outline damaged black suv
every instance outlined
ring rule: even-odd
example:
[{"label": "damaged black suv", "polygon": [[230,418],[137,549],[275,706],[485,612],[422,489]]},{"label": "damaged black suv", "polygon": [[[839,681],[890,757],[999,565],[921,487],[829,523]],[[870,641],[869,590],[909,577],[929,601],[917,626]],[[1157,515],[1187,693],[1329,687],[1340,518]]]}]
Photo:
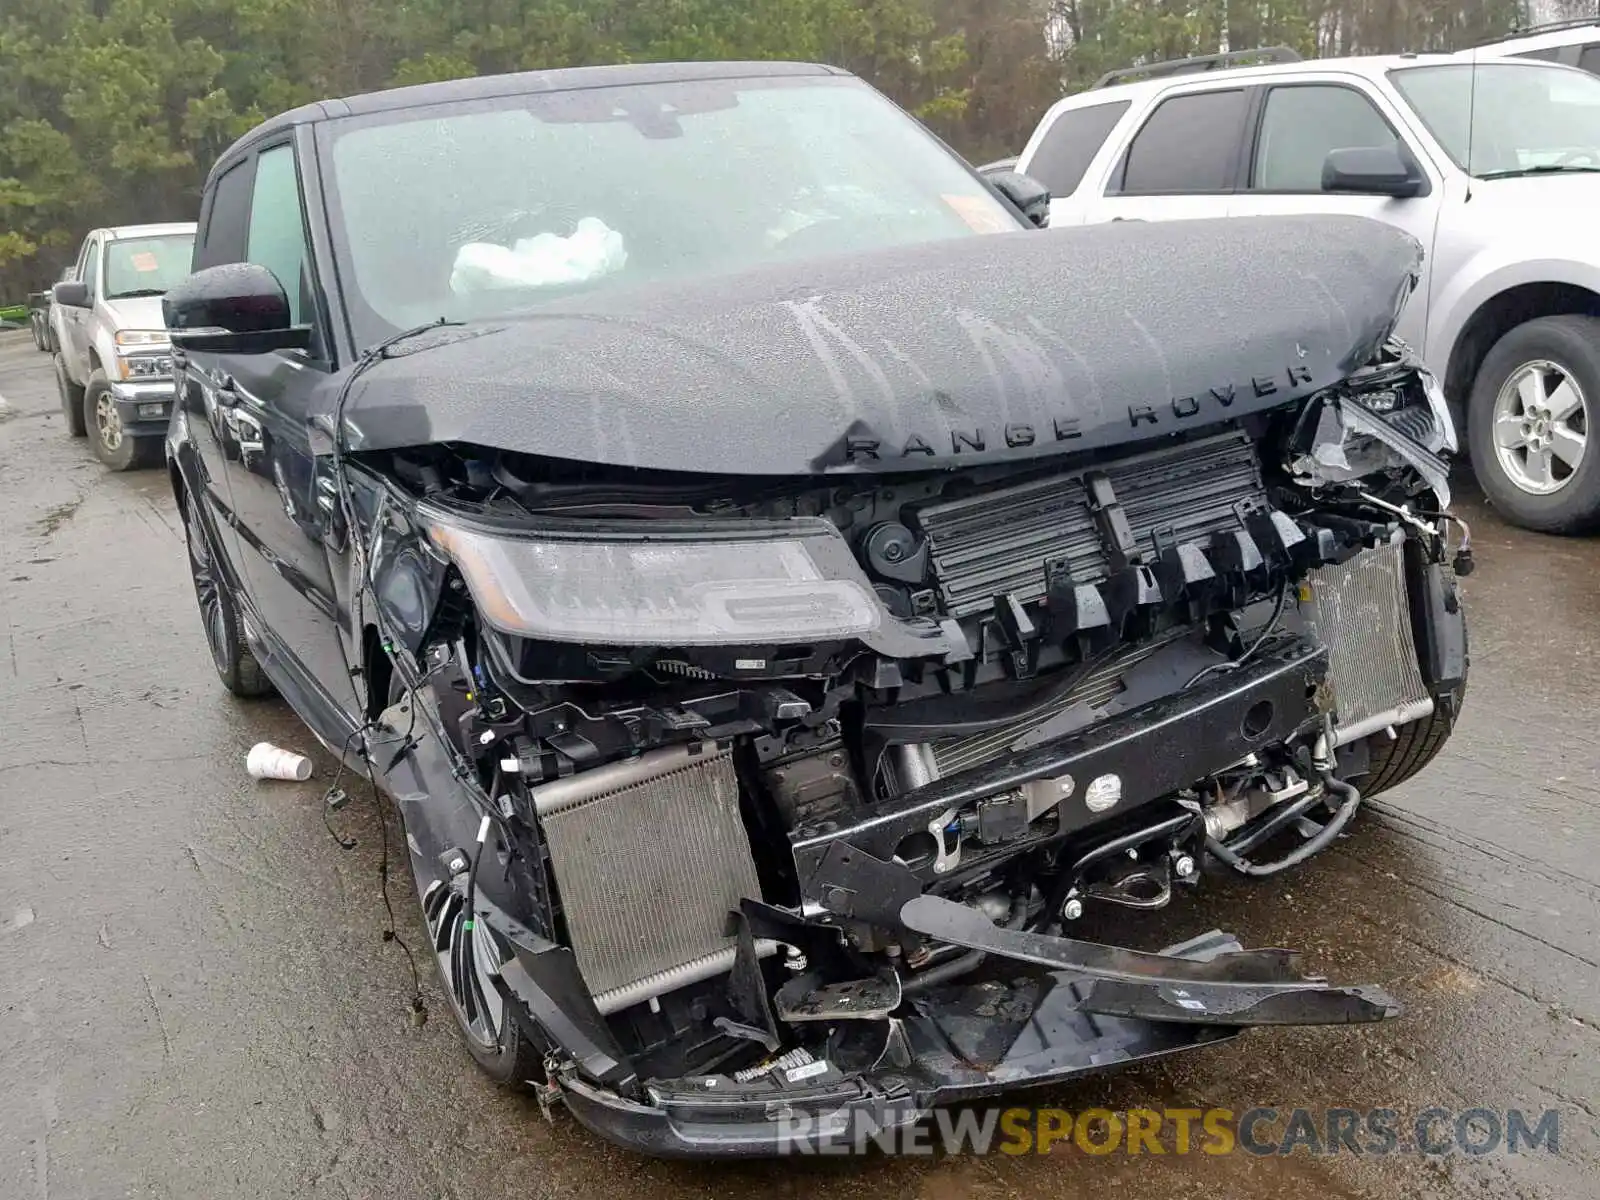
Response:
[{"label": "damaged black suv", "polygon": [[1447,739],[1464,693],[1467,643],[1454,577],[1470,559],[1446,482],[1456,437],[1436,382],[1390,334],[1419,270],[1419,247],[1392,227],[1357,219],[1290,217],[1034,230],[1042,197],[1018,176],[985,181],[865,83],[825,67],[699,64],[574,70],[446,83],[307,106],[265,123],[222,156],[205,188],[194,274],[165,298],[182,380],[168,447],[205,631],[222,681],[240,695],[279,691],[334,753],[376,778],[401,811],[431,948],[470,1053],[499,1081],[529,1085],[608,1137],[659,1154],[767,1154],[919,1118],[934,1106],[1210,1043],[1257,1024],[1370,1022],[1397,1011],[1383,991],[1301,976],[1285,951],[1247,950],[1222,932],[1150,953],[1068,937],[1086,908],[1158,907],[1213,869],[1273,875],[1333,843],[1361,801],[1417,772]]}]

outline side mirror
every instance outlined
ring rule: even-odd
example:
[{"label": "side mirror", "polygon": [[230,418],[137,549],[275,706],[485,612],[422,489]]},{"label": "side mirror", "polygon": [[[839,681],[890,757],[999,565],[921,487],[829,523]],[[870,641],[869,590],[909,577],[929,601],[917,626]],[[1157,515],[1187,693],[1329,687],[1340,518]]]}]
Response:
[{"label": "side mirror", "polygon": [[1322,169],[1321,184],[1323,192],[1381,195],[1398,198],[1413,197],[1426,192],[1426,181],[1419,168],[1396,145],[1334,149],[1328,153]]},{"label": "side mirror", "polygon": [[257,354],[283,349],[307,349],[310,343],[310,327],[292,325],[287,293],[272,271],[251,262],[217,265],[197,271],[169,290],[162,299],[163,315],[174,346],[189,351]]},{"label": "side mirror", "polygon": [[1050,192],[1043,184],[1029,176],[1009,169],[1003,169],[985,172],[985,178],[1035,226],[1041,228],[1048,225],[1050,209]]},{"label": "side mirror", "polygon": [[50,291],[55,302],[66,307],[86,308],[91,306],[87,284],[81,281],[71,280],[55,283]]}]

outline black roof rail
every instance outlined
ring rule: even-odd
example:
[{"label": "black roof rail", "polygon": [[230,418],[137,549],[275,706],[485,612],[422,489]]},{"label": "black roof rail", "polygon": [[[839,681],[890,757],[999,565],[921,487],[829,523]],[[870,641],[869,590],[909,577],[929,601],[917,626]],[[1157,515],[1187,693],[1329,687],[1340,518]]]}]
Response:
[{"label": "black roof rail", "polygon": [[1302,56],[1288,46],[1275,46],[1198,56],[1129,67],[1106,72],[1091,85],[1091,90],[1124,82],[1139,76],[1155,78],[1201,72],[1249,64],[1293,63],[1303,61]]},{"label": "black roof rail", "polygon": [[1590,16],[1542,23],[1527,27],[1515,27],[1508,33],[1499,37],[1475,44],[1474,48],[1491,46],[1515,39],[1563,30],[1587,27],[1600,25],[1600,16]]}]

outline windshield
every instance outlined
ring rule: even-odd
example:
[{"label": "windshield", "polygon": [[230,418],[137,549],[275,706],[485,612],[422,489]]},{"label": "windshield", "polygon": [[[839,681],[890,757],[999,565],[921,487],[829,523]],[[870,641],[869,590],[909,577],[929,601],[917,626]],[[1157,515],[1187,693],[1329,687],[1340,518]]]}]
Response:
[{"label": "windshield", "polygon": [[105,253],[105,298],[109,300],[139,296],[161,295],[190,274],[194,239],[193,232],[144,238],[115,239],[107,243]]},{"label": "windshield", "polygon": [[676,82],[494,98],[341,121],[323,135],[331,139],[330,207],[347,299],[358,340],[368,345],[392,333],[443,317],[468,320],[506,314],[557,297],[663,279],[690,277],[821,254],[1016,230],[1019,220],[924,129],[876,92],[851,78],[791,77]]},{"label": "windshield", "polygon": [[1600,170],[1600,78],[1575,69],[1535,63],[1464,63],[1399,69],[1390,73],[1396,86],[1457,165],[1480,178],[1556,169]]}]

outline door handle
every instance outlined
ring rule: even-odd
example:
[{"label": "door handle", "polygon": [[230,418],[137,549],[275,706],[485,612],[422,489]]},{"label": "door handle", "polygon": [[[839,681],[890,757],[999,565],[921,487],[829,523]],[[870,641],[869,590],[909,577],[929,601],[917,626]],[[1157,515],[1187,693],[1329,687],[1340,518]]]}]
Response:
[{"label": "door handle", "polygon": [[346,523],[339,496],[337,483],[332,476],[323,473],[319,468],[315,480],[314,489],[316,506],[320,510],[324,541],[334,553],[343,553],[346,543]]}]

